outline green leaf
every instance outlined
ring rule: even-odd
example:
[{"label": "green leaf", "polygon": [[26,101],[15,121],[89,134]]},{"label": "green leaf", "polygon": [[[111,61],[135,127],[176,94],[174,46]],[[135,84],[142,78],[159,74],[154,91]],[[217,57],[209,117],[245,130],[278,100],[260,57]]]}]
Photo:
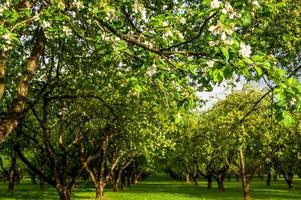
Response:
[{"label": "green leaf", "polygon": [[283,119],[283,123],[285,127],[289,127],[295,122],[294,118],[290,112],[288,111],[284,111],[282,114]]},{"label": "green leaf", "polygon": [[227,61],[228,59],[229,61],[229,52],[227,48],[223,47],[222,46],[221,50],[223,54]]},{"label": "green leaf", "polygon": [[143,89],[142,88],[139,84],[135,84],[133,88],[136,92],[141,93]]},{"label": "green leaf", "polygon": [[254,66],[254,68],[256,72],[259,77],[262,77],[263,73],[262,69],[260,67],[256,66]]}]

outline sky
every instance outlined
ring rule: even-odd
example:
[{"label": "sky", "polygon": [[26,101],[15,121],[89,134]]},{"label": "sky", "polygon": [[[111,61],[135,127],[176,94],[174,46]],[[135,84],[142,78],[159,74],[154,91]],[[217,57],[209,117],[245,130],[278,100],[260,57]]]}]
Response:
[{"label": "sky", "polygon": [[254,87],[259,89],[263,89],[267,87],[267,85],[262,78],[259,82],[252,81],[252,82],[248,81],[242,77],[236,84],[235,82],[235,87],[233,87],[233,84],[229,84],[231,83],[225,81],[219,85],[213,87],[213,90],[209,92],[197,92],[198,97],[206,102],[205,106],[203,106],[200,110],[202,111],[207,110],[220,100],[224,99],[227,95],[231,93],[231,90],[242,90],[244,85],[247,83],[249,83]]}]

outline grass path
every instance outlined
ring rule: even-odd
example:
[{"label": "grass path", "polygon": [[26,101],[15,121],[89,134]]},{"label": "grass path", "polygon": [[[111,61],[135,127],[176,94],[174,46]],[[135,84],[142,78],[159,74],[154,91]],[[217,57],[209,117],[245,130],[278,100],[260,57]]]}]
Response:
[{"label": "grass path", "polygon": [[[226,193],[218,193],[214,184],[212,190],[206,190],[206,181],[201,181],[197,187],[189,183],[175,181],[165,176],[150,176],[147,180],[124,190],[120,190],[119,192],[112,192],[108,188],[105,193],[106,200],[241,200],[242,196],[240,183],[234,180],[230,182],[226,181],[225,182]],[[264,181],[255,179],[252,184],[252,195],[254,200],[297,200],[301,199],[301,186],[301,180],[296,180],[296,188],[292,190],[288,190],[284,181],[280,180],[276,182],[272,182],[272,186],[268,187],[266,186]],[[40,191],[37,185],[36,186],[32,185],[28,182],[26,182],[16,186],[16,192],[12,195],[6,193],[6,185],[0,183],[0,200],[56,200],[58,199],[56,191],[50,187],[46,187],[44,191]],[[72,199],[79,200],[92,200],[95,194],[92,185],[79,184],[75,191]]]}]

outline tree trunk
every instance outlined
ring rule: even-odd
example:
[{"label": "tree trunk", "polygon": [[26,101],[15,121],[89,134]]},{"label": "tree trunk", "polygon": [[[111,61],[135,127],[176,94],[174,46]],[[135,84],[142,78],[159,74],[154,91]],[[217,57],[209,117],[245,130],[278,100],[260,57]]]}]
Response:
[{"label": "tree trunk", "polygon": [[250,187],[250,179],[247,175],[245,169],[245,164],[243,150],[243,146],[240,146],[240,150],[239,154],[240,160],[240,164],[242,180],[243,194],[244,200],[251,200]]},{"label": "tree trunk", "polygon": [[209,175],[207,177],[207,189],[211,189],[212,187],[212,177],[213,176]]},{"label": "tree trunk", "polygon": [[62,186],[58,188],[57,187],[57,192],[58,190],[60,200],[70,200],[71,198],[71,191],[67,188],[63,186]]},{"label": "tree trunk", "polygon": [[8,191],[9,193],[13,193],[14,192],[15,178],[15,174],[14,173],[10,173],[9,177],[8,178]]},{"label": "tree trunk", "polygon": [[197,178],[196,176],[192,176],[192,180],[193,180],[195,186],[197,186],[198,185]]},{"label": "tree trunk", "polygon": [[36,175],[34,174],[30,174],[31,184],[36,185]]},{"label": "tree trunk", "polygon": [[190,181],[190,179],[189,174],[185,174],[185,178],[187,183],[191,182]]},{"label": "tree trunk", "polygon": [[118,190],[118,183],[115,173],[112,177],[112,182],[111,180],[112,184],[112,190],[113,192],[117,192]]},{"label": "tree trunk", "polygon": [[277,181],[278,175],[276,171],[273,177],[273,181]]},{"label": "tree trunk", "polygon": [[96,187],[96,199],[100,199],[99,200],[103,198],[104,194],[104,190],[105,184],[103,181],[99,181],[101,182],[97,183],[95,187]]},{"label": "tree trunk", "polygon": [[266,181],[268,187],[269,186],[271,185],[271,179],[272,175],[271,171],[268,171],[267,178],[267,183]]},{"label": "tree trunk", "polygon": [[17,159],[15,155],[12,156],[11,164],[8,176],[8,191],[9,193],[13,193],[14,191],[15,180],[16,174],[16,159]]},{"label": "tree trunk", "polygon": [[250,185],[250,179],[246,176],[244,176],[243,179],[243,188],[244,200],[251,200]]},{"label": "tree trunk", "polygon": [[221,192],[225,192],[224,185],[224,176],[222,175],[220,175],[216,177],[216,179],[218,186],[218,191]]},{"label": "tree trunk", "polygon": [[40,177],[40,182],[39,187],[40,185],[40,190],[44,190],[44,183],[45,181],[41,178]]}]

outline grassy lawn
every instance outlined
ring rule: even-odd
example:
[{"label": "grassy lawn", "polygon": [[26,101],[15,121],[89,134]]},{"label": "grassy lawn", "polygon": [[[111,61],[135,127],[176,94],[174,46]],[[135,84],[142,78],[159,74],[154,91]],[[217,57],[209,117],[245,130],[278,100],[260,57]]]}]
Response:
[{"label": "grassy lawn", "polygon": [[[118,193],[111,192],[109,188],[105,192],[106,200],[203,200],[211,200],[215,199],[222,200],[237,200],[242,199],[240,183],[234,180],[230,182],[226,181],[225,182],[226,193],[218,193],[214,184],[212,190],[206,190],[206,181],[201,181],[198,187],[188,183],[174,181],[166,177],[158,176],[151,176],[145,181],[124,190],[120,190]],[[295,189],[289,191],[284,180],[279,180],[276,182],[272,182],[272,186],[269,187],[265,185],[265,181],[254,179],[252,183],[252,193],[253,199],[272,200],[278,200],[289,199],[287,200],[301,199],[301,181],[297,179],[295,182]],[[16,187],[15,193],[12,195],[6,193],[6,185],[3,183],[0,184],[0,200],[28,200],[32,199],[37,200],[57,200],[58,198],[55,190],[48,186],[46,187],[44,191],[40,191],[38,185],[35,186],[30,184],[29,181],[25,181]],[[73,199],[84,200],[93,199],[94,195],[94,189],[91,184],[87,185],[81,183],[76,189],[73,195]]]}]

